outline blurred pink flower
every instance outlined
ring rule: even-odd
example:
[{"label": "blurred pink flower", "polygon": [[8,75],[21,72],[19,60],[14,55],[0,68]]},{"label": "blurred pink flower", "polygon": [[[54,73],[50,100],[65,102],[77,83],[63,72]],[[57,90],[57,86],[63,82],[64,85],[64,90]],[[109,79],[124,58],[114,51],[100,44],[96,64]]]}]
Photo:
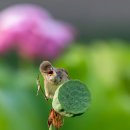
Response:
[{"label": "blurred pink flower", "polygon": [[22,56],[30,58],[47,58],[49,59],[54,58],[60,54],[60,53],[74,38],[75,31],[74,30],[71,26],[63,22],[58,21],[53,18],[52,17],[45,9],[32,5],[28,5],[24,4],[26,5],[16,5],[8,8],[4,10],[0,13],[0,53],[5,53],[9,51],[11,49],[16,49],[18,53]]}]

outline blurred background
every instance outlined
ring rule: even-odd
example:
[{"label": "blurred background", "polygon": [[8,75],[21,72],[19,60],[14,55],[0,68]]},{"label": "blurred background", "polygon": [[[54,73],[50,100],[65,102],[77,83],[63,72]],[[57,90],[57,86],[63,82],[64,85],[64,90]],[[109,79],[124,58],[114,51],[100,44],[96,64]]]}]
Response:
[{"label": "blurred background", "polygon": [[[78,79],[84,82],[88,87],[91,93],[92,99],[90,108],[84,115],[73,118],[65,118],[64,126],[60,129],[64,130],[68,129],[93,130],[97,129],[104,130],[130,130],[130,36],[130,25],[129,27],[130,19],[130,1],[112,0],[107,1],[99,0],[82,0],[78,1],[70,0],[72,1],[55,0],[51,1],[39,0],[36,1],[32,0],[1,0],[0,3],[0,130],[48,130],[47,121],[48,116],[51,106],[51,102],[46,102],[40,92],[38,96],[36,96],[37,87],[36,82],[37,75],[39,74],[39,64],[44,60],[50,60],[54,66],[64,68],[68,71],[71,79]],[[41,83],[43,87],[43,80],[40,76]]]}]

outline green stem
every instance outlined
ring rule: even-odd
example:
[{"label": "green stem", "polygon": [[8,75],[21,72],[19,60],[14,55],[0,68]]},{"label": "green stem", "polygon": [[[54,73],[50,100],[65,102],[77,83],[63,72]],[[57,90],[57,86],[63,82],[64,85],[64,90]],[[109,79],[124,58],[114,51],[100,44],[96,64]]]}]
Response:
[{"label": "green stem", "polygon": [[51,124],[49,128],[49,130],[59,130],[56,128]]},{"label": "green stem", "polygon": [[52,124],[51,124],[49,128],[49,130],[54,130]]}]

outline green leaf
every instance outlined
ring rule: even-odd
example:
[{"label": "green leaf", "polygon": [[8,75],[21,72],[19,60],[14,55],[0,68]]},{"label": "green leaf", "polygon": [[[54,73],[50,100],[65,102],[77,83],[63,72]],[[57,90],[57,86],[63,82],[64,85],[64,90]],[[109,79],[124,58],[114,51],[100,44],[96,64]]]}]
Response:
[{"label": "green leaf", "polygon": [[54,110],[61,114],[61,115],[69,117],[79,115],[83,113],[88,109],[90,102],[90,93],[86,85],[81,82],[78,80],[70,80],[66,82],[59,87],[56,91],[52,102],[52,107],[53,105]]}]

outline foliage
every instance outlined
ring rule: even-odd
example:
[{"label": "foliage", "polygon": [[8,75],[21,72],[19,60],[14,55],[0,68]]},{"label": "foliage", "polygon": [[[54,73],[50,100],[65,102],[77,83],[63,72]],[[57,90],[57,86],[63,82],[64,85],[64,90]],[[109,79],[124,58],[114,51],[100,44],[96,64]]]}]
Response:
[{"label": "foliage", "polygon": [[83,114],[88,108],[88,107],[90,103],[90,93],[86,85],[81,82],[82,81],[76,80],[70,80],[68,81],[63,84],[56,90],[53,100],[52,105],[55,111],[56,111],[62,115],[67,117],[71,117]]},{"label": "foliage", "polygon": [[[123,130],[130,130],[130,81],[130,45],[123,41],[112,40],[114,41],[96,41],[89,45],[85,45],[79,44],[71,46],[60,58],[54,61],[55,66],[63,67],[67,69],[69,73],[71,79],[79,79],[87,84],[92,96],[92,102],[88,112],[78,118],[68,118],[65,120],[65,124],[62,130],[71,129],[76,129],[87,130],[85,129],[93,130],[97,129],[104,130],[116,130],[114,129]],[[37,76],[38,71],[38,66],[26,66],[15,69],[11,66],[7,66],[8,62],[4,62],[0,59],[0,129],[3,130],[43,130],[47,129],[47,124],[46,120],[48,116],[49,110],[48,104],[50,103],[45,101],[42,95],[36,97],[36,89],[37,89],[35,81]]]}]

